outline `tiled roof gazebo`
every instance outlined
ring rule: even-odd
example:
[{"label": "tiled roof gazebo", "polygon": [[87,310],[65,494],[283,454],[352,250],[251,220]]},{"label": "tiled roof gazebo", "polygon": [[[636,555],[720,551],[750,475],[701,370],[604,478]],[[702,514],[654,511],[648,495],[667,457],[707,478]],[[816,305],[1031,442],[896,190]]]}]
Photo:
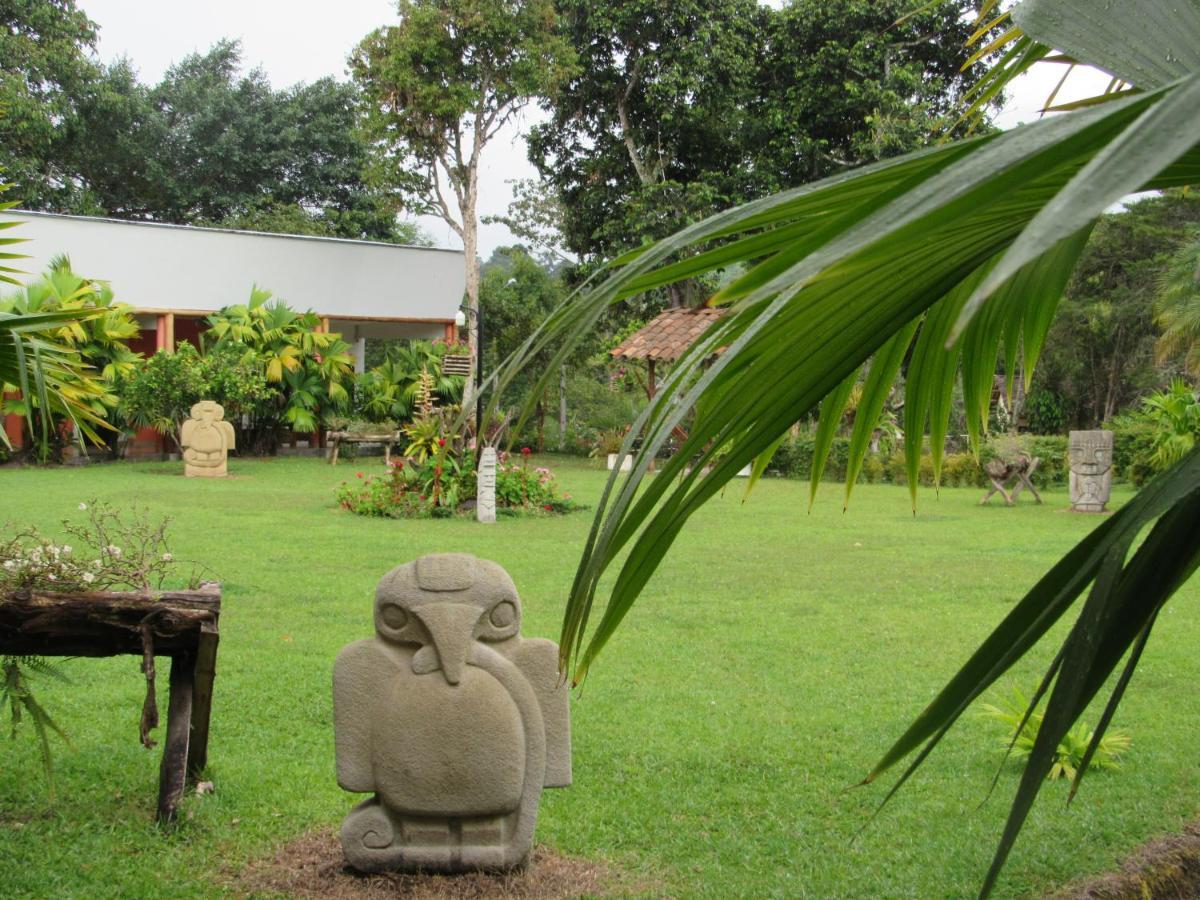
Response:
[{"label": "tiled roof gazebo", "polygon": [[647,361],[648,367],[647,394],[652,399],[655,392],[655,363],[660,360],[673,361],[679,358],[696,339],[724,314],[724,310],[706,307],[696,308],[676,308],[665,310],[610,352],[614,358],[643,359]]}]

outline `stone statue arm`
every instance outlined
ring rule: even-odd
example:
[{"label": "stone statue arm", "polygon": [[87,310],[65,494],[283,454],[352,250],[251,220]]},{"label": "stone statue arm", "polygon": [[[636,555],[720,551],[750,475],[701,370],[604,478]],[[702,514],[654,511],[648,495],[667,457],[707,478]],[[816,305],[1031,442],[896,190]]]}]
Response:
[{"label": "stone statue arm", "polygon": [[333,679],[335,754],[338,784],[345,790],[355,792],[372,792],[376,789],[371,755],[373,722],[377,716],[378,704],[386,702],[388,684],[396,670],[396,665],[375,639],[354,642],[344,648],[335,661]]},{"label": "stone statue arm", "polygon": [[569,694],[566,682],[558,674],[558,646],[547,639],[534,638],[522,640],[514,655],[514,660],[530,682],[538,699],[542,713],[546,735],[546,762],[545,787],[566,787],[572,783],[571,751],[569,707]]},{"label": "stone statue arm", "polygon": [[226,444],[226,448],[230,450],[235,449],[235,432],[231,423],[226,421],[219,421],[214,424],[225,439]]},{"label": "stone statue arm", "polygon": [[191,446],[193,435],[198,424],[194,420],[189,419],[184,421],[180,434],[181,448],[185,449]]}]

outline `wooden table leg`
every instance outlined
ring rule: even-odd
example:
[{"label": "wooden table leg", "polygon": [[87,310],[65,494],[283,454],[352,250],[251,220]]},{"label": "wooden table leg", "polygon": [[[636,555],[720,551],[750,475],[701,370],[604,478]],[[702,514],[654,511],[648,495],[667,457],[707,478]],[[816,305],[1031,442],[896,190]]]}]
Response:
[{"label": "wooden table leg", "polygon": [[1022,474],[1021,479],[1024,484],[1034,496],[1038,504],[1042,504],[1043,501],[1027,474]]},{"label": "wooden table leg", "polygon": [[187,778],[192,781],[198,780],[207,763],[209,729],[214,679],[216,674],[215,665],[219,636],[213,626],[212,630],[203,630],[200,637],[194,672],[194,686],[191,716],[191,732],[187,764]]},{"label": "wooden table leg", "polygon": [[172,657],[167,728],[161,765],[157,819],[160,824],[168,824],[174,821],[185,790],[192,711],[196,656],[193,652],[179,654]]}]

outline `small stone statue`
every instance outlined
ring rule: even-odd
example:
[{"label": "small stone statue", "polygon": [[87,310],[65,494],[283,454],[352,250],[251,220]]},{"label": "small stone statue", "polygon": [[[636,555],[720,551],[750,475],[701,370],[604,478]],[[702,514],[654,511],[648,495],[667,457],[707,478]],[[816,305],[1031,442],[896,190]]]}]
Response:
[{"label": "small stone statue", "polygon": [[496,469],[497,461],[496,450],[492,447],[485,447],[481,453],[477,476],[476,511],[477,521],[485,523],[494,523],[496,519]]},{"label": "small stone statue", "polygon": [[185,465],[185,475],[189,477],[227,477],[227,452],[235,447],[235,433],[231,424],[223,420],[224,408],[214,401],[200,401],[192,406],[189,419],[184,422],[181,433],[181,443]]},{"label": "small stone statue", "polygon": [[542,788],[568,786],[572,781],[567,690],[558,673],[556,645],[549,640],[521,638],[521,605],[512,580],[499,565],[461,553],[426,556],[390,571],[378,584],[374,606],[376,637],[346,645],[335,662],[333,680],[337,781],[344,790],[375,794],[353,808],[340,828],[346,862],[359,871],[416,870],[451,872],[509,869],[523,864],[530,852]]},{"label": "small stone statue", "polygon": [[1103,513],[1111,494],[1113,451],[1113,432],[1105,430],[1070,431],[1068,452],[1070,473],[1069,482],[1071,507],[1074,512]]}]

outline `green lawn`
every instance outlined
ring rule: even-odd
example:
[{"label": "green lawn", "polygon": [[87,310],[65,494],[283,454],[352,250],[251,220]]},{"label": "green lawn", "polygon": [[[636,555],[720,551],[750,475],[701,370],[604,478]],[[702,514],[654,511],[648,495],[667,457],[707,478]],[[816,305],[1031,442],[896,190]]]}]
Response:
[{"label": "green lawn", "polygon": [[[1048,493],[1046,506],[977,507],[978,490],[927,491],[914,519],[902,488],[861,485],[846,516],[835,484],[806,516],[806,485],[766,480],[746,505],[734,488],[698,514],[573,703],[574,787],[545,794],[537,838],[562,852],[611,861],[676,896],[967,897],[978,887],[998,834],[1018,770],[1006,769],[996,794],[980,809],[999,758],[997,724],[969,714],[896,801],[856,839],[886,788],[848,790],[1036,577],[1099,520],[1068,514],[1064,493]],[[135,657],[69,663],[75,687],[43,683],[42,698],[72,735],[75,750],[58,749],[60,800],[50,810],[30,732],[0,739],[0,895],[80,896],[210,896],[237,866],[312,828],[336,824],[354,801],[333,780],[330,671],[339,647],[370,633],[374,584],[390,567],[433,551],[468,551],[506,566],[524,599],[526,634],[553,637],[590,515],[504,520],[492,527],[461,520],[389,521],[358,518],[334,506],[333,487],[380,462],[362,459],[333,469],[316,460],[233,461],[229,481],[179,478],[180,464],[121,464],[84,469],[0,470],[1,520],[52,527],[88,497],[141,504],[173,517],[174,553],[212,566],[225,587],[210,759],[216,794],[187,799],[183,827],[165,837],[151,823],[159,754],[140,748],[136,727],[144,687]],[[1166,610],[1115,724],[1131,731],[1134,746],[1121,772],[1091,774],[1073,808],[1064,810],[1065,784],[1048,785],[1019,842],[997,894],[1026,897],[1109,867],[1149,836],[1174,829],[1200,814],[1200,771],[1195,762],[1200,584],[1190,585]],[[590,462],[557,461],[561,479],[578,500],[594,503],[603,478]],[[1029,690],[1053,651],[1047,644],[1014,677]]]}]

